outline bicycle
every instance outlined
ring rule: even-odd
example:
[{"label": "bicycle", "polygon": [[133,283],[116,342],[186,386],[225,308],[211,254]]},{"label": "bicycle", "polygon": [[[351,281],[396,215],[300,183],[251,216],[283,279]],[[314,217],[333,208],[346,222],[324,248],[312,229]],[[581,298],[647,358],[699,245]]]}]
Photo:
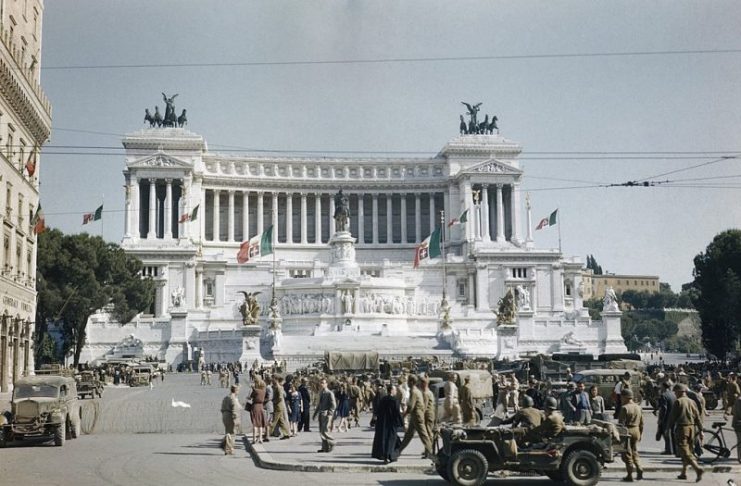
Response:
[{"label": "bicycle", "polygon": [[703,454],[699,459],[706,464],[711,464],[721,458],[726,459],[730,458],[733,450],[737,448],[737,444],[729,449],[727,445],[723,431],[726,430],[732,431],[732,429],[724,429],[723,426],[725,426],[727,422],[712,422],[712,429],[716,430],[703,429],[703,434],[711,436],[705,442],[702,447],[704,451],[708,452],[710,454]]}]

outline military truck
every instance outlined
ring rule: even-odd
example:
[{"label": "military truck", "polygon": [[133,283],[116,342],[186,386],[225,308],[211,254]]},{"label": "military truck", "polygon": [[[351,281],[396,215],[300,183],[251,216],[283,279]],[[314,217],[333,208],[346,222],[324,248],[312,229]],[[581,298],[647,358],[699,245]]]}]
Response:
[{"label": "military truck", "polygon": [[379,368],[379,352],[351,351],[327,351],[325,354],[325,372],[356,372],[369,371],[378,372]]},{"label": "military truck", "polygon": [[592,369],[573,374],[573,382],[583,382],[587,390],[593,385],[597,386],[598,392],[604,399],[606,409],[611,409],[615,407],[615,397],[613,393],[615,387],[625,373],[631,374],[630,383],[630,387],[634,394],[635,403],[642,404],[644,391],[641,382],[641,374],[635,371],[623,369]]},{"label": "military truck", "polygon": [[128,384],[132,387],[143,386],[148,386],[152,382],[153,376],[153,367],[148,364],[141,364],[130,367],[131,373]]},{"label": "military truck", "polygon": [[430,388],[437,400],[438,407],[437,412],[437,417],[442,416],[444,397],[444,384],[449,374],[456,375],[455,383],[459,390],[463,384],[466,377],[470,378],[469,386],[471,390],[475,408],[480,421],[494,412],[493,379],[491,374],[488,370],[483,370],[463,369],[465,370],[433,370],[430,374]]},{"label": "military truck", "polygon": [[101,397],[104,389],[103,383],[97,379],[94,372],[86,370],[81,372],[74,377],[77,383],[77,391],[79,399],[85,399],[86,396],[90,398]]},{"label": "military truck", "polygon": [[67,438],[77,438],[81,432],[81,413],[75,380],[70,377],[51,375],[24,377],[14,384],[11,406],[11,411],[0,416],[0,447],[5,447],[9,441],[31,438],[53,438],[55,446],[63,446]]},{"label": "military truck", "polygon": [[480,486],[485,482],[489,473],[497,471],[512,471],[544,475],[555,481],[575,486],[593,486],[599,481],[604,463],[613,463],[615,454],[623,450],[621,445],[623,438],[627,438],[627,429],[599,420],[588,426],[567,426],[563,432],[544,443],[518,445],[513,429],[504,427],[475,427],[443,426],[440,432],[442,443],[434,459],[435,469],[442,478],[454,485],[461,486]]}]

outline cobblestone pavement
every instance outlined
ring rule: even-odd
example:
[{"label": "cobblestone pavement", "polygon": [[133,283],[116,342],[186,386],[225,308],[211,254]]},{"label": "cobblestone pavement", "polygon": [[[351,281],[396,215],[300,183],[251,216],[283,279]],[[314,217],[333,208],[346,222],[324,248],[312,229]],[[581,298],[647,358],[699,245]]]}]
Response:
[{"label": "cobblestone pavement", "polygon": [[[411,486],[434,485],[441,486],[446,483],[434,474],[414,473],[317,473],[298,471],[275,471],[258,468],[246,450],[246,441],[239,439],[236,456],[224,456],[219,446],[223,431],[220,421],[219,405],[227,391],[215,385],[200,388],[198,375],[168,375],[163,383],[156,383],[153,388],[107,387],[101,400],[85,400],[86,413],[92,413],[97,406],[99,412],[93,433],[67,442],[63,448],[31,442],[16,442],[0,453],[0,484],[100,486],[105,485],[237,485],[252,484],[287,485],[358,485]],[[338,434],[338,452],[343,448],[360,462],[372,461],[364,450],[351,451],[354,433],[372,434],[366,427],[349,434]],[[486,484],[550,486],[555,484],[544,478],[491,478]],[[647,479],[655,484],[688,484],[674,479],[677,473],[655,473]],[[729,474],[707,474],[702,484],[725,485]],[[619,482],[622,471],[609,469],[603,478],[604,483]],[[284,450],[280,454],[290,458],[292,440],[269,443]],[[647,429],[645,447],[658,449],[651,432]],[[189,403],[192,408],[172,408],[172,399]],[[316,425],[308,437],[319,440]],[[415,448],[403,455],[413,461]],[[245,412],[242,423],[248,424],[249,420]],[[647,413],[647,422],[652,423],[651,415]],[[239,400],[244,401],[244,389]]]}]

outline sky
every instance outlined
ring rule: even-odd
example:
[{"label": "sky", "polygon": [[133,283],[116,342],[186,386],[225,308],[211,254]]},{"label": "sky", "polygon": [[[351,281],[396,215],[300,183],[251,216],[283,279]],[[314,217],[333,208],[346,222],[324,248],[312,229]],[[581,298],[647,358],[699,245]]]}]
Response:
[{"label": "sky", "polygon": [[[567,257],[593,255],[607,272],[658,276],[675,290],[692,279],[693,260],[721,230],[741,227],[741,159],[741,136],[741,1],[617,1],[263,0],[46,0],[43,20],[42,85],[53,106],[52,133],[40,160],[41,199],[48,225],[70,233],[86,231],[119,243],[123,237],[124,178],[123,135],[143,128],[144,109],[163,105],[161,93],[178,94],[176,110],[187,109],[190,130],[204,136],[212,153],[238,150],[301,152],[361,151],[380,158],[399,151],[406,156],[431,157],[458,133],[459,115],[466,113],[461,101],[482,102],[482,112],[498,116],[501,135],[523,145],[524,190],[530,191],[534,223],[559,208],[563,252]],[[537,247],[558,248],[557,227],[534,232]],[[82,215],[103,203],[104,221],[82,226]],[[646,179],[657,183],[648,187],[608,186]]]}]

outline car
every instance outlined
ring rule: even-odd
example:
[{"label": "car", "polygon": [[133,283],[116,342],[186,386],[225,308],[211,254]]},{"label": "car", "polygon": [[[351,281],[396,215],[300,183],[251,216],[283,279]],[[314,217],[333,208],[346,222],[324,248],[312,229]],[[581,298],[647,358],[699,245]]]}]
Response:
[{"label": "car", "polygon": [[583,382],[587,390],[593,385],[597,386],[598,392],[604,399],[606,409],[611,409],[615,407],[615,397],[613,393],[615,387],[625,373],[630,373],[630,387],[634,394],[634,401],[639,404],[643,402],[643,388],[641,385],[641,373],[633,370],[619,369],[590,369],[573,374],[573,382]]},{"label": "car", "polygon": [[51,375],[40,375],[21,378],[14,385],[10,412],[0,416],[0,447],[5,447],[9,441],[31,438],[53,438],[55,446],[63,446],[67,438],[73,439],[79,437],[81,430],[81,411],[75,381],[72,377]]},{"label": "car", "polygon": [[512,428],[500,427],[442,426],[439,437],[443,442],[434,458],[435,469],[442,478],[456,486],[479,486],[485,482],[490,472],[507,471],[544,475],[557,482],[563,482],[572,486],[592,486],[599,481],[604,463],[613,463],[615,454],[622,451],[622,441],[627,439],[627,430],[621,426],[595,420],[589,426],[567,426],[564,431],[546,443],[528,444],[524,447],[518,446]]},{"label": "car", "polygon": [[88,395],[90,398],[101,397],[104,389],[103,383],[96,378],[95,374],[91,371],[83,371],[75,377],[77,384],[77,391],[79,399],[83,399]]},{"label": "car", "polygon": [[148,386],[152,382],[153,376],[154,371],[152,366],[147,364],[139,364],[131,367],[131,374],[128,382],[129,386],[133,387],[142,386]]}]

